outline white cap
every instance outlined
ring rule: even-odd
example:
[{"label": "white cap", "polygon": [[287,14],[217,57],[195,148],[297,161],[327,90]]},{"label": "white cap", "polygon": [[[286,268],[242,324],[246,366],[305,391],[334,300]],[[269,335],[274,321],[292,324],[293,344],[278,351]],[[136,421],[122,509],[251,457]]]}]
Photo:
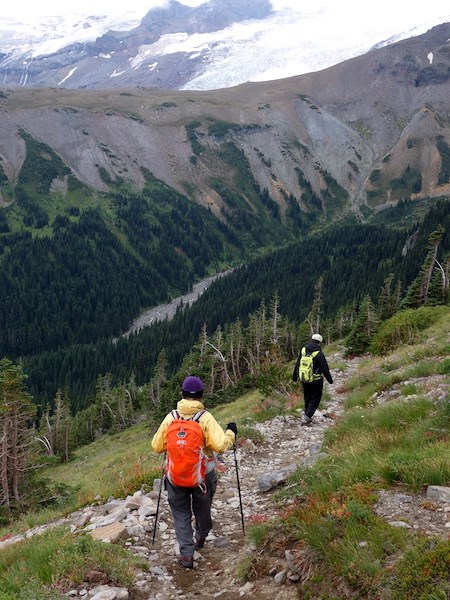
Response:
[{"label": "white cap", "polygon": [[318,341],[320,343],[324,342],[323,341],[323,337],[319,334],[316,333],[311,336],[311,339],[314,340]]}]

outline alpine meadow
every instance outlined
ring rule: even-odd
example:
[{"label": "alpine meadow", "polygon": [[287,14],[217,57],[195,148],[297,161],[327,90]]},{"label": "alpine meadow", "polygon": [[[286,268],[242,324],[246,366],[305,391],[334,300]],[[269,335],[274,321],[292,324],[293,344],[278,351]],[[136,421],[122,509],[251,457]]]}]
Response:
[{"label": "alpine meadow", "polygon": [[[450,402],[449,398],[450,250],[450,23],[444,23],[417,37],[390,44],[325,70],[276,81],[249,83],[222,90],[191,91],[140,86],[116,89],[65,89],[61,87],[0,87],[0,600],[59,600],[68,596],[93,598],[97,585],[130,600],[184,598],[341,599],[351,598],[443,600],[450,596]],[[162,461],[151,452],[150,437],[179,399],[181,383],[188,374],[202,378],[207,406],[220,423],[236,422],[240,431],[229,462],[236,473],[255,458],[252,472],[278,469],[271,452],[282,452],[288,439],[302,450],[282,457],[295,465],[261,502],[251,490],[233,506],[237,536],[214,530],[217,555],[196,561],[196,585],[174,562],[165,528],[158,529],[158,548],[152,551],[159,511],[142,515],[114,544],[103,544],[88,525],[136,495],[156,501]],[[311,429],[299,427],[304,392],[290,377],[300,349],[318,331],[338,384],[327,390]],[[386,518],[378,503],[385,497],[402,498],[443,519],[444,536],[406,519],[397,505]],[[177,301],[172,314],[130,331],[140,315],[181,298],[208,277],[214,279],[194,301]],[[217,487],[232,485],[224,466]],[[272,435],[278,447],[266,450]]]}]

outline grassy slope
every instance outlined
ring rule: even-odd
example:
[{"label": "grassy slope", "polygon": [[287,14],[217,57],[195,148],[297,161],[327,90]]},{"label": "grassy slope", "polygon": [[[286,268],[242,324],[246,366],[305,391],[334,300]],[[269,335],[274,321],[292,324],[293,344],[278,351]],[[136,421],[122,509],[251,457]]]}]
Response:
[{"label": "grassy slope", "polygon": [[355,597],[393,599],[418,598],[424,600],[447,598],[450,591],[450,542],[443,539],[430,539],[418,531],[392,527],[372,512],[378,489],[389,489],[403,493],[419,493],[429,485],[450,485],[450,406],[448,393],[450,378],[449,307],[433,308],[435,323],[422,331],[411,332],[414,338],[411,344],[403,345],[379,357],[368,357],[361,362],[358,372],[347,381],[346,411],[335,427],[326,432],[324,445],[328,454],[312,469],[299,468],[292,477],[288,486],[277,494],[282,518],[256,528],[250,533],[266,552],[275,551],[270,541],[285,537],[285,545],[298,553],[304,598],[333,597],[337,582],[342,586],[339,598]]},{"label": "grassy slope", "polygon": [[[415,491],[430,483],[450,485],[450,412],[447,399],[437,404],[425,390],[442,388],[449,383],[449,338],[450,308],[436,309],[436,321],[424,331],[416,333],[412,344],[402,346],[381,357],[364,357],[357,373],[348,381],[348,396],[346,413],[327,437],[328,457],[313,469],[299,470],[285,492],[281,489],[281,507],[289,500],[290,509],[279,522],[271,522],[250,529],[250,534],[270,552],[270,539],[280,540],[284,535],[288,544],[300,544],[306,562],[316,574],[306,585],[311,594],[329,593],[336,577],[368,599],[384,591],[390,598],[427,597],[431,585],[444,594],[450,591],[445,588],[450,555],[450,543],[441,541],[430,546],[427,541],[391,527],[373,515],[370,507],[377,487],[389,488],[400,483],[403,491]],[[14,529],[24,528],[68,512],[99,495],[104,498],[132,493],[144,483],[150,487],[161,468],[161,460],[151,452],[150,441],[157,424],[146,422],[115,435],[107,436],[78,451],[71,464],[52,467],[47,475],[55,482],[78,487],[77,493],[63,508],[22,520]],[[211,410],[222,425],[231,420],[239,423],[242,436],[252,435],[251,424],[292,408],[289,399],[264,399],[256,391],[226,405]],[[380,405],[374,400],[400,384],[400,396]],[[367,545],[363,553],[358,545],[362,539]],[[392,560],[395,556],[399,564],[392,570]],[[285,370],[288,381],[290,364]],[[267,538],[259,528],[266,528]]]}]

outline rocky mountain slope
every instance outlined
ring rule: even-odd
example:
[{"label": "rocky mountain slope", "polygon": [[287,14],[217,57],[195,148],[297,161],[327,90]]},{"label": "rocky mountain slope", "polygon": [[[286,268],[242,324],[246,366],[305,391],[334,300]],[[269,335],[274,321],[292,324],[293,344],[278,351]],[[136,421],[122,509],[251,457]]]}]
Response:
[{"label": "rocky mountain slope", "polygon": [[[292,195],[306,212],[318,209],[326,215],[337,216],[350,209],[357,212],[365,206],[369,211],[398,201],[445,195],[449,192],[450,129],[448,125],[448,108],[450,61],[448,50],[450,24],[443,24],[420,36],[378,49],[325,70],[278,81],[248,84],[222,90],[203,92],[171,91],[156,89],[132,89],[92,91],[45,89],[3,89],[0,95],[0,174],[3,180],[0,203],[7,204],[15,198],[12,189],[19,178],[25,155],[24,132],[50,147],[83,183],[99,191],[108,191],[125,182],[136,189],[143,187],[145,169],[174,189],[209,208],[222,219],[229,210],[229,196],[223,188],[232,187],[235,194],[243,193],[237,182],[233,185],[229,176],[238,167],[285,210],[288,196]],[[67,181],[62,180],[52,188],[63,195],[67,192]]]}]

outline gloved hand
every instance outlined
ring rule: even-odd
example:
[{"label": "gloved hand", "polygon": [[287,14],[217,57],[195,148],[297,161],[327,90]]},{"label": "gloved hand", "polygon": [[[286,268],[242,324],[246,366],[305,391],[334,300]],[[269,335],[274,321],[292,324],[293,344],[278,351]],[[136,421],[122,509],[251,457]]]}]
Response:
[{"label": "gloved hand", "polygon": [[238,431],[236,423],[232,422],[231,422],[227,424],[226,429],[232,430],[236,437]]}]

